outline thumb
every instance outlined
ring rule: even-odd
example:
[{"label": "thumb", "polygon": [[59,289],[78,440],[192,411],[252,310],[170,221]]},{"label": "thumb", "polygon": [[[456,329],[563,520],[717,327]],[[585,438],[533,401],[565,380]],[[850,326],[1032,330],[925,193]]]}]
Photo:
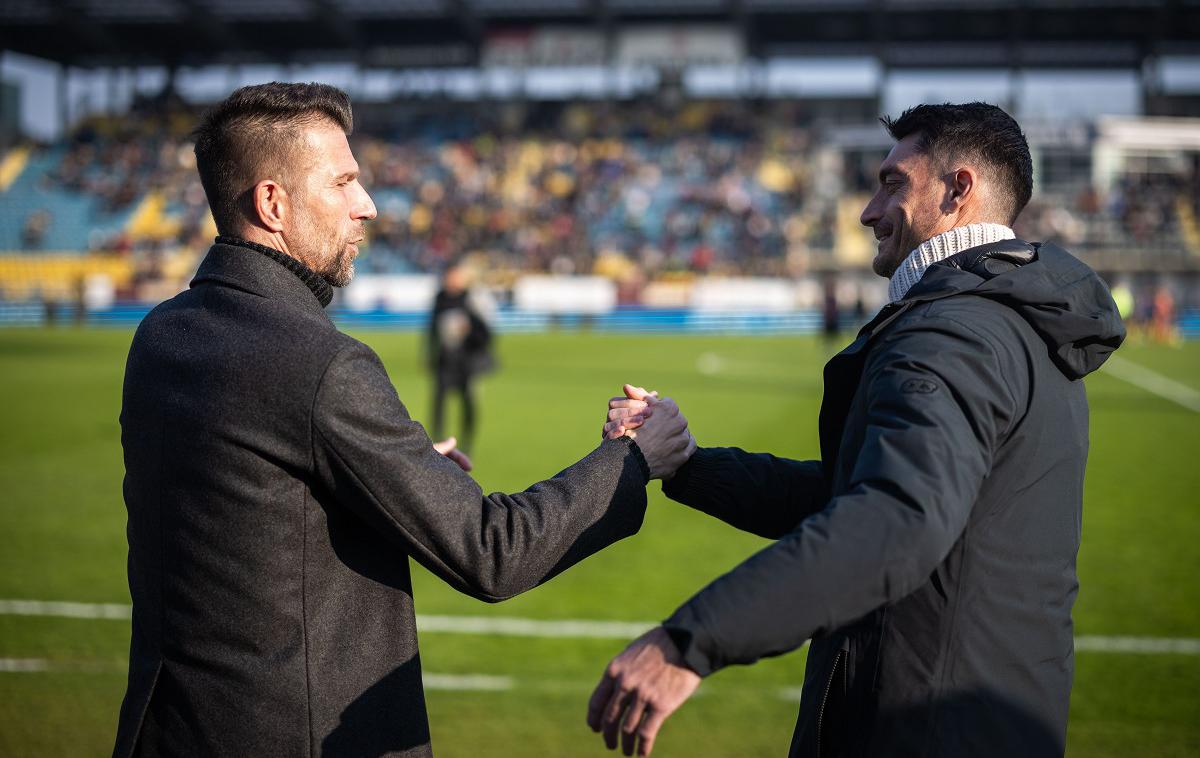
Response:
[{"label": "thumb", "polygon": [[440,454],[445,455],[454,450],[457,445],[457,441],[455,437],[451,436],[442,441],[433,443],[434,449]]}]

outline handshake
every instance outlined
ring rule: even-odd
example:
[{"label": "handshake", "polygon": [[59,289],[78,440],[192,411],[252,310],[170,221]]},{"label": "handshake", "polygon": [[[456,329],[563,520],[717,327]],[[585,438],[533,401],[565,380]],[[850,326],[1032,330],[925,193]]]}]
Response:
[{"label": "handshake", "polygon": [[648,465],[651,479],[669,479],[695,452],[697,445],[686,420],[672,398],[659,398],[657,392],[648,392],[642,388],[624,384],[624,396],[612,398],[609,402],[606,420],[602,431],[603,439],[616,439],[625,435],[635,440]]}]

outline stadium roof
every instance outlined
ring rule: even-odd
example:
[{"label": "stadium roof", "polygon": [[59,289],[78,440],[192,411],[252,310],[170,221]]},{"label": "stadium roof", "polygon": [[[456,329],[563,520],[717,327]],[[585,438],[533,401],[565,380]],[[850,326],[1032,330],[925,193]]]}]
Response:
[{"label": "stadium roof", "polygon": [[666,22],[690,24],[717,23],[740,31],[752,56],[870,54],[891,66],[1134,66],[1153,54],[1200,54],[1200,3],[1196,0],[647,0],[0,0],[0,48],[76,66],[201,65],[226,63],[344,61],[391,67],[478,64],[485,39],[498,32],[549,25],[586,27],[603,30]]}]

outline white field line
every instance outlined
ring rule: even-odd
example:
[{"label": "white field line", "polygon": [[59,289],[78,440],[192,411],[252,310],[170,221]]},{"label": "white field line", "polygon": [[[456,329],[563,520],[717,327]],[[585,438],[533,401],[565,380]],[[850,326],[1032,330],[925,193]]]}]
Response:
[{"label": "white field line", "polygon": [[1109,374],[1140,389],[1175,403],[1194,412],[1200,412],[1200,392],[1138,364],[1112,354],[1103,365],[1103,369]]},{"label": "white field line", "polygon": [[633,622],[586,620],[542,620],[513,617],[487,617],[431,615],[417,614],[417,630],[422,633],[438,632],[447,633],[483,634],[526,637],[632,640],[656,626],[657,622]]},{"label": "white field line", "polygon": [[121,604],[68,602],[64,601],[51,601],[0,599],[0,615],[35,616],[42,616],[68,618],[126,620],[132,617],[132,606]]},{"label": "white field line", "polygon": [[0,672],[11,673],[32,673],[48,671],[50,668],[49,662],[42,659],[32,659],[0,658]]},{"label": "white field line", "polygon": [[515,685],[513,678],[505,676],[498,676],[474,674],[465,675],[422,673],[424,688],[434,690],[461,691],[504,691],[513,689]]},{"label": "white field line", "polygon": [[[417,614],[417,624],[419,633],[440,633],[571,639],[612,639],[631,640],[658,624],[651,621],[547,620],[513,617],[489,617],[430,615]],[[1076,651],[1116,653],[1200,655],[1200,638],[1171,638],[1120,636],[1081,635],[1075,639]],[[0,599],[0,615],[126,620],[131,618],[131,606],[119,604],[100,604],[54,601]]]},{"label": "white field line", "polygon": [[1089,652],[1152,654],[1200,655],[1200,639],[1190,638],[1165,638],[1106,636],[1083,635],[1075,638],[1075,650]]},{"label": "white field line", "polygon": [[801,701],[802,689],[801,687],[785,687],[779,689],[776,693],[778,698],[784,700],[791,702],[798,703]]}]

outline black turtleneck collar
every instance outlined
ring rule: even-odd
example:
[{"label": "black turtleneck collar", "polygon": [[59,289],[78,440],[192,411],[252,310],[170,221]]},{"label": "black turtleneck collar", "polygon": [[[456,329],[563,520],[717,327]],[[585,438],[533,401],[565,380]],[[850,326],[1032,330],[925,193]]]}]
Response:
[{"label": "black turtleneck collar", "polygon": [[215,242],[219,244],[240,247],[259,252],[280,264],[297,276],[316,296],[322,307],[327,307],[333,298],[333,288],[324,278],[300,261],[276,249],[236,237],[223,235],[216,237]]}]

